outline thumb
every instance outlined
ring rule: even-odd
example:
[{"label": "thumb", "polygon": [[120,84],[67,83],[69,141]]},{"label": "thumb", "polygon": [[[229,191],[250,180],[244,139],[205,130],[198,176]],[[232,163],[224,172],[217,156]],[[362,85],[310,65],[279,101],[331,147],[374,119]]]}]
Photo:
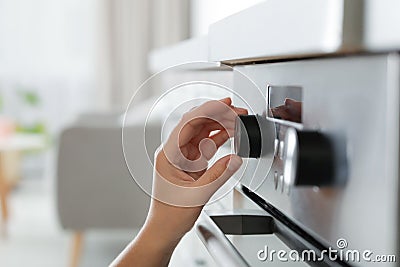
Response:
[{"label": "thumb", "polygon": [[242,160],[239,156],[231,154],[224,157],[220,159],[203,174],[197,181],[201,185],[206,185],[218,180],[218,185],[220,186],[226,182],[240,167],[242,164]]}]

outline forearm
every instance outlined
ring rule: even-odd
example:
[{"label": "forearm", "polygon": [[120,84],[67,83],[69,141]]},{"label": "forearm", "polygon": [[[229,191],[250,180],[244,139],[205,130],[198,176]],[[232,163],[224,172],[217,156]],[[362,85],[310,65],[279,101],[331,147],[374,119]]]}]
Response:
[{"label": "forearm", "polygon": [[171,256],[180,239],[174,240],[168,237],[161,236],[159,231],[153,231],[151,225],[146,225],[140,232],[136,238],[130,243],[114,261],[110,266],[115,267],[135,266],[160,267],[164,267],[168,266]]}]

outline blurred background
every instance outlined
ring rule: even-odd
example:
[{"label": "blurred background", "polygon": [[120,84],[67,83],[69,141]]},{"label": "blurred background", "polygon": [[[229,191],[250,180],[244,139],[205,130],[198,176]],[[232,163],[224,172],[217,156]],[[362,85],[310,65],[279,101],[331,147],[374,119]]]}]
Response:
[{"label": "blurred background", "polygon": [[[133,237],[143,220],[147,209],[147,202],[136,197],[131,199],[132,191],[123,181],[121,188],[112,188],[119,176],[129,176],[120,157],[120,118],[132,95],[142,82],[152,74],[148,64],[148,56],[150,52],[186,39],[206,35],[210,24],[261,1],[219,0],[92,0],[0,0],[0,183],[1,211],[0,266],[107,266],[112,260]],[[151,88],[141,93],[140,98],[144,103],[158,92],[158,88]],[[132,202],[141,203],[140,212],[128,212]],[[185,266],[205,265],[200,260]],[[95,184],[99,187],[93,192],[91,185]],[[127,205],[126,209],[120,207],[120,201]],[[133,184],[132,180],[123,178],[126,183]],[[107,144],[103,140],[112,140],[116,142]],[[113,148],[118,156],[112,155]]]}]

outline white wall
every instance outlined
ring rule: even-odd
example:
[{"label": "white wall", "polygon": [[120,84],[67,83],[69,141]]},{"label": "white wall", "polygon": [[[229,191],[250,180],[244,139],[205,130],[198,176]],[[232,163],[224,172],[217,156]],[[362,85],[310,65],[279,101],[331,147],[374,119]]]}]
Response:
[{"label": "white wall", "polygon": [[41,99],[41,112],[51,131],[56,131],[66,122],[80,112],[98,107],[96,84],[96,64],[97,48],[96,44],[98,31],[97,24],[97,0],[34,0],[0,0],[0,92],[3,96],[5,104],[4,111],[8,115],[16,117],[21,116],[24,111],[20,109],[15,99],[15,91],[19,88],[26,88],[37,92]]},{"label": "white wall", "polygon": [[207,34],[209,25],[228,16],[261,2],[266,0],[191,0],[191,12],[192,16],[191,25],[191,33],[193,37],[201,36]]}]

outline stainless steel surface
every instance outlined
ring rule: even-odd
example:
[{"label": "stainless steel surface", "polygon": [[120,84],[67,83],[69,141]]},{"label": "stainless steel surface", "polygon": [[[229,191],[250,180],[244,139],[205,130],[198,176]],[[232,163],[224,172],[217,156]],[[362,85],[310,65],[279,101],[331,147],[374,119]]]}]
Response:
[{"label": "stainless steel surface", "polygon": [[[290,102],[288,106],[288,100],[296,101],[301,107],[302,97],[302,88],[298,86],[281,86],[267,85],[267,116],[271,118],[276,118],[277,116],[281,119],[294,122],[301,123],[301,109],[299,114],[298,110],[291,108]],[[280,114],[276,114],[279,110],[283,110],[288,116],[284,117],[280,117]]]},{"label": "stainless steel surface", "polygon": [[284,262],[280,261],[276,258],[270,258],[272,254],[268,253],[268,248],[286,252],[290,251],[289,247],[285,244],[275,235],[275,231],[279,232],[279,227],[275,226],[274,219],[258,207],[254,209],[223,211],[203,211],[196,225],[196,231],[209,252],[220,266],[238,267],[247,266],[305,266],[306,264],[302,262]]},{"label": "stainless steel surface", "polygon": [[[348,243],[348,249],[371,250],[375,254],[395,254],[399,257],[399,248],[397,243],[399,203],[398,199],[399,135],[399,57],[397,53],[389,54],[357,56],[351,57],[308,60],[260,65],[238,66],[234,68],[247,75],[262,89],[266,90],[266,85],[294,85],[303,87],[302,125],[305,130],[317,130],[327,135],[332,140],[337,158],[335,168],[348,178],[346,185],[341,187],[293,187],[289,195],[281,193],[281,181],[276,179],[275,166],[269,173],[265,181],[260,187],[250,184],[246,178],[242,182],[251,188],[325,245],[335,248],[338,238],[345,238]],[[266,114],[266,100],[255,97],[253,92],[243,87],[239,80],[234,81],[234,88],[254,109],[255,113]],[[245,176],[251,176],[255,173],[260,177],[264,173],[257,168],[257,159],[249,159],[250,163],[245,171]]]},{"label": "stainless steel surface", "polygon": [[282,187],[286,187],[287,193],[293,187],[297,170],[298,152],[298,142],[296,130],[293,128],[289,128],[286,133],[285,142],[286,145],[281,149],[285,151],[282,158],[284,162],[283,171],[283,182]]},{"label": "stainless steel surface", "polygon": [[211,218],[207,211],[203,211],[196,225],[196,230],[201,240],[204,244],[209,252],[213,257],[216,262],[221,266],[244,267],[250,266],[246,261],[227,238],[220,228],[219,228]]}]

